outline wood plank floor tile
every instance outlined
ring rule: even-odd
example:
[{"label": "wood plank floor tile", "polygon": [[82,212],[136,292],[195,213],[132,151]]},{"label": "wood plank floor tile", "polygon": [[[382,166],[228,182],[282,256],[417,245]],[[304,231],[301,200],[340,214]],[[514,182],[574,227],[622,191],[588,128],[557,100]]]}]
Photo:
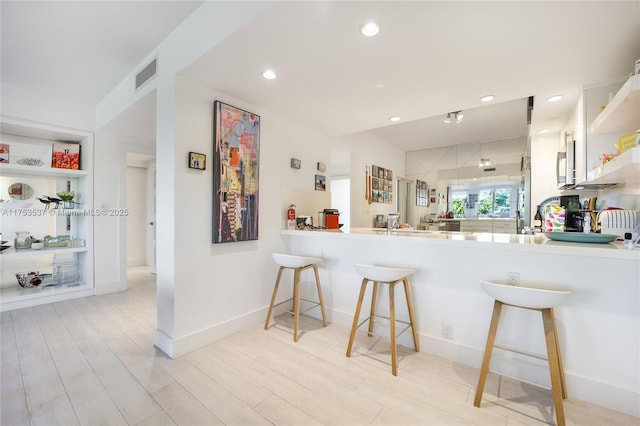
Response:
[{"label": "wood plank floor tile", "polygon": [[260,403],[256,408],[257,411],[275,425],[289,426],[308,425],[323,425],[307,414],[290,403],[275,395],[272,395],[266,400]]},{"label": "wood plank floor tile", "polygon": [[206,426],[223,425],[222,421],[204,406],[192,395],[179,384],[174,383],[152,393],[153,397],[163,408],[176,424],[181,425]]},{"label": "wood plank floor tile", "polygon": [[[250,404],[236,395],[216,381],[220,374],[214,374],[216,380],[208,376],[202,369],[198,367],[198,363],[191,363],[199,359],[187,358],[173,362],[170,371],[176,381],[226,425],[266,425],[270,424],[267,420],[252,408],[253,403]],[[263,390],[260,402],[270,396],[270,392]],[[249,385],[254,388],[263,389],[260,385],[254,382]]]},{"label": "wood plank floor tile", "polygon": [[94,373],[85,373],[87,374],[75,375],[69,378],[63,379],[65,387],[74,410],[79,421],[82,425],[126,425],[127,423],[117,407]]},{"label": "wood plank floor tile", "polygon": [[[400,347],[401,358],[397,377],[390,373],[389,343],[360,330],[356,335],[356,348],[351,358],[345,356],[350,329],[333,323],[324,328],[317,318],[301,317],[301,339],[293,343],[290,314],[278,315],[279,326],[265,331],[260,323],[173,361],[153,346],[156,316],[155,277],[142,268],[131,268],[128,291],[113,294],[69,300],[0,314],[0,422],[3,426],[44,425],[214,425],[381,425],[532,425],[555,424],[555,415],[550,391],[490,372],[480,409],[472,405],[479,370],[423,352],[415,353],[412,347]],[[640,419],[571,398],[564,402],[567,425],[640,426]]]},{"label": "wood plank floor tile", "polygon": [[210,377],[215,379],[215,382],[223,387],[240,400],[252,407],[269,397],[271,393],[267,390],[245,375],[242,370],[236,369],[223,362],[204,350],[199,350],[186,355],[185,359],[189,360],[203,372]]}]

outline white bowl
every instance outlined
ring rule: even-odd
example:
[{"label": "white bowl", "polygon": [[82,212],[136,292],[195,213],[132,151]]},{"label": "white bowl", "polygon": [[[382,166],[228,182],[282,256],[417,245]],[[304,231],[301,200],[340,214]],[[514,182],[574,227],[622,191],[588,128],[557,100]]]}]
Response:
[{"label": "white bowl", "polygon": [[31,248],[37,250],[42,249],[44,247],[44,243],[40,242],[36,243],[32,243],[31,245]]}]

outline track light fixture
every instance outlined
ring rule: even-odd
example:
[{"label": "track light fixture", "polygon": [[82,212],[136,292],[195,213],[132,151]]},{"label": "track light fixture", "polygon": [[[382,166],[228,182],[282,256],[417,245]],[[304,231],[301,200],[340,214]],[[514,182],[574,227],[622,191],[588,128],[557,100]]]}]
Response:
[{"label": "track light fixture", "polygon": [[483,168],[483,167],[487,167],[491,166],[491,162],[490,159],[481,158],[479,161],[478,167]]},{"label": "track light fixture", "polygon": [[448,112],[444,119],[444,122],[448,124],[452,123],[454,120],[456,124],[457,124],[461,122],[464,116],[462,112],[463,111],[457,111],[453,112]]}]

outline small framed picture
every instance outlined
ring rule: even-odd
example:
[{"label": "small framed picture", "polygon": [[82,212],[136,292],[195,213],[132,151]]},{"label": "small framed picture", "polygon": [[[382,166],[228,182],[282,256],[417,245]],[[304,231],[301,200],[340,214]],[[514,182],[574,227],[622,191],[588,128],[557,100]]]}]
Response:
[{"label": "small framed picture", "polygon": [[204,154],[193,152],[189,152],[189,159],[188,164],[189,168],[201,170],[205,170],[206,168],[206,155]]},{"label": "small framed picture", "polygon": [[315,190],[318,191],[325,191],[326,189],[326,177],[322,175],[315,175]]}]

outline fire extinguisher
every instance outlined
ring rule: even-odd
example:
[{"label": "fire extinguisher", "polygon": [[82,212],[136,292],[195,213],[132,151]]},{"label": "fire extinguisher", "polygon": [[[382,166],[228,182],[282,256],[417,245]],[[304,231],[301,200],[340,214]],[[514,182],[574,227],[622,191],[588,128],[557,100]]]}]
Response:
[{"label": "fire extinguisher", "polygon": [[292,230],[294,230],[296,226],[296,212],[295,207],[297,207],[293,204],[291,204],[288,209],[287,212],[287,229]]}]

